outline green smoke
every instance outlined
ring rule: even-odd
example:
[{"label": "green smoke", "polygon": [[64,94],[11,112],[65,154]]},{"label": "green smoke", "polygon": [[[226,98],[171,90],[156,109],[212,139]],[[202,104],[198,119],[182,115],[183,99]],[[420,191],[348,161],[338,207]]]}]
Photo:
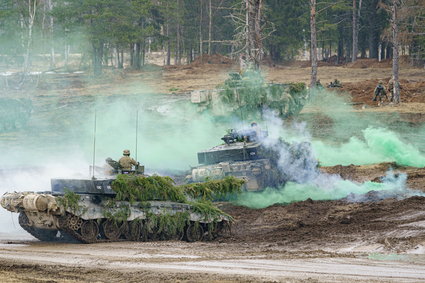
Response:
[{"label": "green smoke", "polygon": [[381,192],[381,197],[391,197],[409,194],[418,194],[405,188],[405,184],[407,176],[403,174],[396,178],[390,171],[382,183],[370,182],[358,183],[343,179],[337,175],[322,174],[315,180],[311,183],[301,184],[290,182],[283,187],[277,189],[269,188],[261,192],[247,192],[240,194],[235,202],[236,204],[258,209],[267,207],[277,203],[284,204],[310,199],[315,200],[335,200],[347,197],[348,201],[359,201],[363,200],[362,194],[372,191]]},{"label": "green smoke", "polygon": [[363,140],[356,137],[351,137],[348,142],[340,145],[330,145],[320,141],[314,141],[313,146],[321,165],[326,166],[356,164],[354,165],[370,164],[384,162],[395,162],[400,165],[418,167],[425,167],[425,157],[416,146],[405,142],[394,132],[384,128],[378,128],[370,127],[362,131],[363,136]]},{"label": "green smoke", "polygon": [[[72,159],[78,159],[80,164],[84,163],[84,171],[88,171],[88,166],[92,163],[94,128],[94,118],[96,112],[96,165],[102,166],[106,157],[117,159],[121,157],[123,149],[130,149],[132,157],[136,158],[136,123],[138,119],[137,142],[137,158],[150,170],[171,169],[187,170],[191,166],[197,165],[197,152],[211,147],[221,142],[220,138],[230,126],[228,121],[216,122],[211,116],[198,113],[196,107],[190,104],[187,98],[167,95],[139,93],[135,95],[128,95],[91,98],[83,97],[77,97],[64,102],[60,99],[49,99],[49,104],[37,105],[33,115],[27,128],[21,129],[15,133],[6,133],[0,143],[0,148],[4,154],[0,162],[0,167],[42,166],[48,163],[73,164]],[[10,141],[5,138],[6,134],[14,136]]]}]

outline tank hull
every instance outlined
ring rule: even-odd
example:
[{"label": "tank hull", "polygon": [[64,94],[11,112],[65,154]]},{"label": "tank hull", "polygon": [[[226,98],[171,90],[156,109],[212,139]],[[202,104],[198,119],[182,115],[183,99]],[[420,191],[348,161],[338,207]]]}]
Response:
[{"label": "tank hull", "polygon": [[0,200],[1,205],[9,211],[19,213],[19,223],[23,229],[35,237],[42,241],[74,240],[84,243],[92,243],[110,241],[123,241],[127,240],[138,241],[175,239],[193,241],[215,238],[219,233],[228,231],[230,220],[227,216],[208,218],[194,211],[191,205],[184,203],[161,201],[138,202],[132,203],[121,201],[111,201],[113,197],[106,195],[78,194],[78,202],[71,204],[64,202],[64,196],[37,193],[33,192],[18,193],[6,193]]},{"label": "tank hull", "polygon": [[201,182],[208,179],[221,179],[227,176],[233,176],[244,180],[245,182],[243,189],[247,191],[260,191],[267,187],[275,187],[285,184],[285,179],[281,175],[279,170],[274,167],[270,159],[256,159],[258,160],[244,161],[232,161],[222,162],[215,164],[198,166],[192,170],[191,180],[194,182]]}]

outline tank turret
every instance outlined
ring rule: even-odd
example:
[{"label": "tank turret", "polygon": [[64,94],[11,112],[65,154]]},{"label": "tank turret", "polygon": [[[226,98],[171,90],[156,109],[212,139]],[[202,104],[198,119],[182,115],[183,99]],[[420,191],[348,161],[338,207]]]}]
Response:
[{"label": "tank turret", "polygon": [[[260,191],[268,187],[281,187],[288,181],[298,182],[293,171],[305,171],[307,165],[318,163],[310,156],[311,150],[310,144],[306,142],[290,144],[280,139],[274,146],[265,146],[264,141],[267,137],[267,132],[259,130],[255,122],[255,126],[241,131],[229,130],[228,133],[221,138],[225,143],[197,153],[199,165],[191,169],[191,175],[187,177],[189,182],[200,182],[212,179],[221,179],[227,176],[233,176],[245,180],[244,189],[248,191]],[[287,164],[296,164],[291,167]],[[312,171],[317,170],[312,167]]]}]

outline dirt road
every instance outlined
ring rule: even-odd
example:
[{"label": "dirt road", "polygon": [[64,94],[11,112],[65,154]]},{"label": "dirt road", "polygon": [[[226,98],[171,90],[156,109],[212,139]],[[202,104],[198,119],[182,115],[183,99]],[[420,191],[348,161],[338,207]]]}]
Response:
[{"label": "dirt road", "polygon": [[246,281],[250,282],[265,281],[310,282],[356,281],[383,282],[416,282],[425,280],[424,258],[413,256],[384,256],[353,253],[332,253],[321,250],[315,251],[286,251],[284,247],[271,247],[265,244],[255,245],[240,243],[206,243],[162,242],[135,243],[127,242],[89,245],[73,244],[47,244],[34,241],[12,242],[3,241],[0,245],[0,275],[3,282],[108,282],[175,281],[192,282],[205,281],[210,282],[225,281],[229,282]]}]

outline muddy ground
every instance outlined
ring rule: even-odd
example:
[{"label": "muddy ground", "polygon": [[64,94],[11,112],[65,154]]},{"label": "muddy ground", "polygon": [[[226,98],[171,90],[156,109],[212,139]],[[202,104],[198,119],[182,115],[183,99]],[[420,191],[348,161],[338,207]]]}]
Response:
[{"label": "muddy ground", "polygon": [[[187,243],[183,242],[147,242],[143,243],[125,242],[88,245],[64,243],[42,243],[27,236],[16,236],[0,233],[0,277],[2,282],[156,282],[161,281],[178,282],[252,282],[263,281],[304,282],[425,282],[425,197],[407,197],[395,196],[384,199],[378,192],[371,192],[361,198],[363,202],[355,202],[350,199],[327,201],[306,201],[289,204],[277,204],[268,208],[255,210],[223,203],[219,206],[235,218],[231,234],[210,242]],[[30,95],[35,98],[35,106],[47,105],[52,97],[59,98],[64,104],[91,98],[95,96],[130,95],[137,91],[184,94],[191,90],[212,88],[226,80],[228,71],[237,70],[237,66],[230,61],[218,58],[207,58],[207,62],[195,62],[188,66],[161,68],[157,66],[148,66],[141,72],[107,72],[104,79],[88,80],[85,74],[75,74],[59,78],[41,77],[37,88],[29,88],[25,94],[16,90],[1,89],[1,94]],[[319,70],[319,77],[324,84],[337,78],[344,84],[342,89],[334,90],[351,100],[355,112],[374,113],[385,118],[393,113],[401,114],[390,124],[420,126],[425,120],[425,70],[403,66],[401,71],[402,93],[401,104],[396,106],[385,102],[381,107],[371,101],[373,89],[380,79],[388,80],[391,73],[389,62],[364,61],[344,66],[323,65]],[[378,182],[391,167],[396,173],[407,173],[407,187],[425,192],[425,169],[399,166],[393,163],[323,167],[322,171],[358,182],[373,181]],[[281,82],[308,82],[310,69],[297,63],[290,66],[263,66],[268,81]],[[317,121],[317,132],[322,132],[330,125],[325,117],[316,117],[314,109],[305,108],[301,114],[304,118],[310,115]]]}]

